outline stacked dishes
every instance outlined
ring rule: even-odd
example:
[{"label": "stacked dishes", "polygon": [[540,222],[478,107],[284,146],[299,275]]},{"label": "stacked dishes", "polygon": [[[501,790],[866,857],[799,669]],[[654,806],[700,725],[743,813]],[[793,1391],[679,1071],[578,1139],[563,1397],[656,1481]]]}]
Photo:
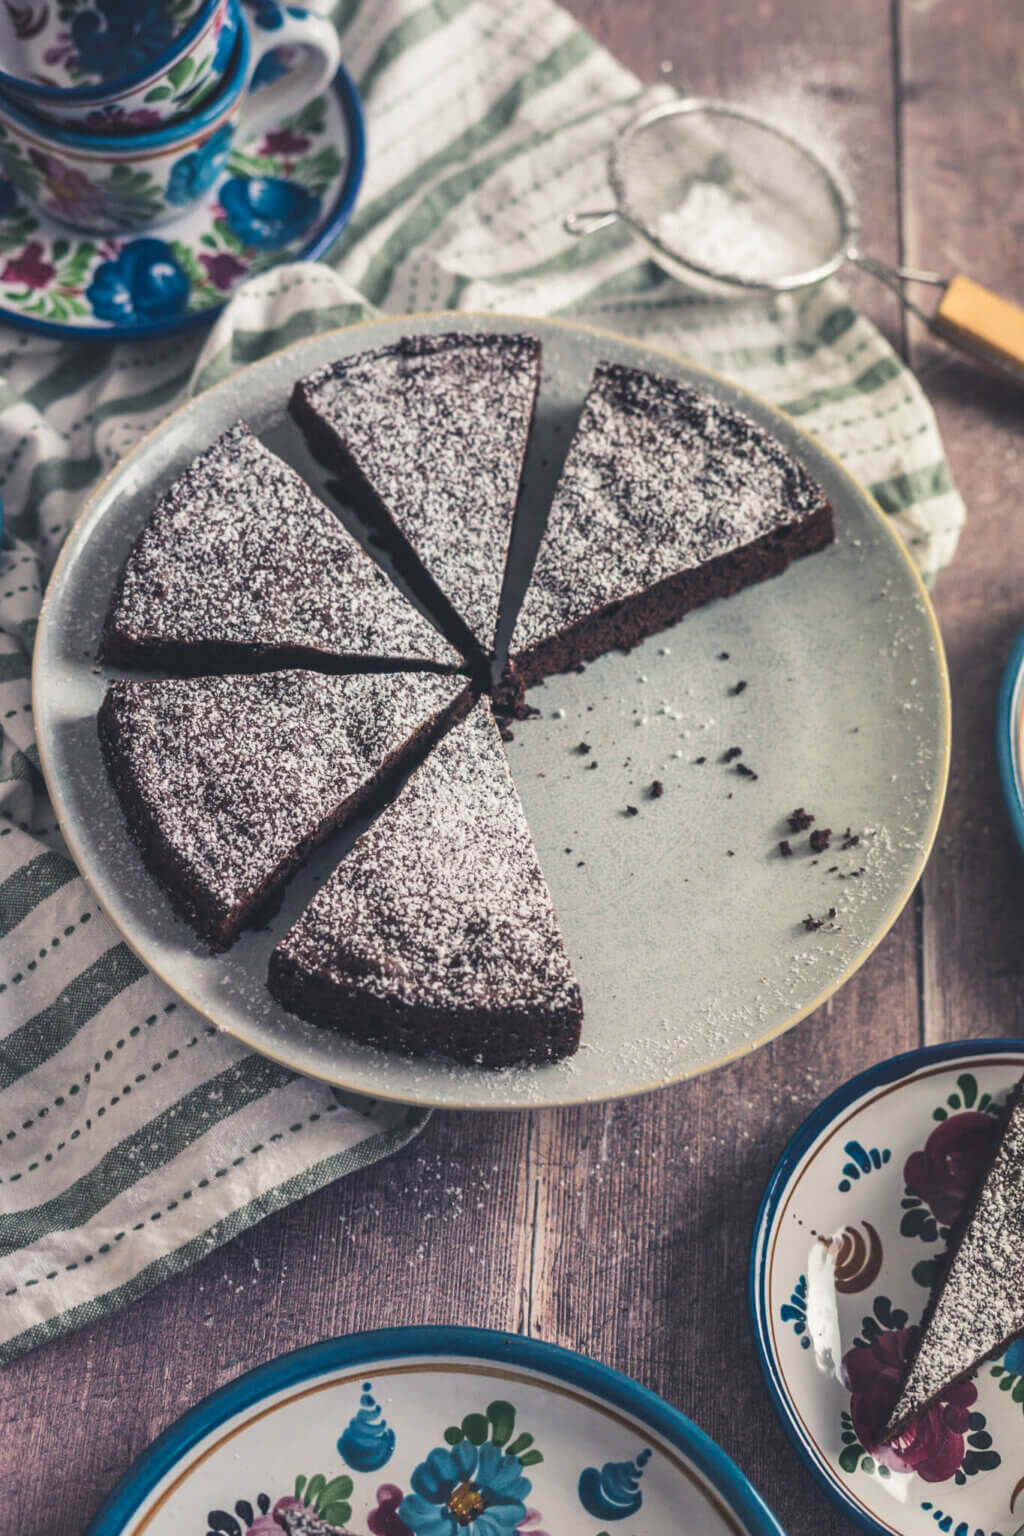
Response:
[{"label": "stacked dishes", "polygon": [[[70,0],[58,7],[32,0],[0,9],[0,220],[25,224],[26,242],[19,252],[13,227],[4,248],[15,252],[0,276],[50,300],[59,290],[63,302],[21,305],[24,315],[73,322],[80,314],[120,324],[187,315],[204,283],[224,293],[251,265],[246,253],[278,251],[317,225],[329,186],[306,172],[280,179],[268,141],[319,99],[340,71],[338,37],[328,19],[264,0]],[[182,216],[201,214],[208,225],[222,219],[226,245],[207,229],[185,232]],[[63,239],[62,228],[108,237],[104,244]],[[173,221],[170,239],[153,239],[146,231]],[[231,176],[230,155],[250,173]],[[51,240],[39,239],[51,220],[58,226]]]}]

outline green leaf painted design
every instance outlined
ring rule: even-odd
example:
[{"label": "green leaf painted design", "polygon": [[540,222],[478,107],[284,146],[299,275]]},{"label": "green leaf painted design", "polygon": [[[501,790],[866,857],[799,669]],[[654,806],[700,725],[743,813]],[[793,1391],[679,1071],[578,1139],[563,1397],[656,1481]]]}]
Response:
[{"label": "green leaf painted design", "polygon": [[177,62],[168,72],[168,78],[174,88],[178,89],[190,79],[195,68],[195,60],[187,54]]},{"label": "green leaf painted design", "polygon": [[476,1446],[482,1445],[488,1438],[490,1426],[486,1417],[480,1413],[467,1415],[462,1422],[463,1436]]},{"label": "green leaf painted design", "polygon": [[334,178],[342,169],[341,157],[333,146],[325,146],[314,154],[304,157],[296,162],[291,174],[291,179],[299,182],[316,195],[321,196]]},{"label": "green leaf painted design", "polygon": [[843,1449],[838,1458],[839,1464],[843,1471],[849,1474],[854,1473],[858,1467],[864,1449],[858,1444],[854,1444]]},{"label": "green leaf painted design", "polygon": [[151,103],[163,101],[169,99],[173,94],[171,87],[164,85],[160,85],[152,88],[143,99],[145,103]]},{"label": "green leaf painted design", "polygon": [[935,1271],[935,1260],[925,1259],[915,1264],[912,1270],[912,1277],[916,1283],[926,1288],[930,1288],[933,1284]]},{"label": "green leaf painted design", "polygon": [[496,1445],[505,1446],[511,1437],[514,1428],[515,1418],[515,1411],[512,1405],[504,1401],[498,1400],[489,1405],[487,1409],[487,1416],[491,1425],[491,1439]]},{"label": "green leaf painted design", "polygon": [[321,1474],[316,1474],[309,1480],[304,1497],[306,1505],[315,1505],[316,1501],[327,1485],[327,1479]]}]

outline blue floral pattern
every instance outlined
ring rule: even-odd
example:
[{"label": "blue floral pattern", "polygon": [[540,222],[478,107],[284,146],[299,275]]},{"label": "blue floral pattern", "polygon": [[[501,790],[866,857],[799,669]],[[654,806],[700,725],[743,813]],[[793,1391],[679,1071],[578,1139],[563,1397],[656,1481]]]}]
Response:
[{"label": "blue floral pattern", "polygon": [[220,191],[220,201],[230,227],[244,245],[254,249],[275,249],[300,236],[319,216],[321,200],[299,183],[281,178],[251,178],[233,177],[226,180]]},{"label": "blue floral pattern", "polygon": [[233,125],[224,124],[200,146],[175,164],[171,172],[165,196],[169,202],[176,205],[184,205],[193,201],[212,186],[228,156],[233,134]]},{"label": "blue floral pattern", "polygon": [[399,1517],[415,1536],[456,1536],[464,1527],[471,1527],[473,1536],[508,1536],[526,1517],[525,1499],[531,1491],[531,1482],[524,1474],[520,1461],[489,1440],[478,1447],[467,1439],[451,1447],[436,1447],[411,1475],[412,1492],[405,1497],[399,1509]]},{"label": "blue floral pattern", "polygon": [[95,9],[80,11],[71,22],[71,40],[77,56],[78,68],[103,80],[132,74],[169,48],[174,38],[173,20],[162,0],[98,0]]},{"label": "blue floral pattern", "polygon": [[115,257],[99,265],[85,294],[94,312],[103,319],[119,323],[162,318],[183,312],[187,303],[191,283],[167,242],[150,237],[129,241]]}]

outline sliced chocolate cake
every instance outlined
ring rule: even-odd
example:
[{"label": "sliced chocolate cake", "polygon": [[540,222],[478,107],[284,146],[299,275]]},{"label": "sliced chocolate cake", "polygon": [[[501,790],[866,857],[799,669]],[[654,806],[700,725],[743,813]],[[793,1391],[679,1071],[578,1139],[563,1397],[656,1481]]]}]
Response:
[{"label": "sliced chocolate cake", "polygon": [[541,344],[529,335],[444,335],[407,337],[390,346],[339,361],[296,383],[289,408],[315,455],[331,473],[338,492],[382,539],[408,582],[466,655],[488,654],[492,648],[507,549],[539,377]]},{"label": "sliced chocolate cake", "polygon": [[366,670],[384,665],[459,666],[459,657],[426,619],[407,602],[393,583],[293,469],[265,447],[241,421],[201,454],[161,498],[125,564],[106,625],[101,652],[109,663],[194,673],[314,664],[328,670]]},{"label": "sliced chocolate cake", "polygon": [[756,422],[705,393],[670,379],[606,362],[596,369],[556,492],[530,584],[517,621],[511,651],[513,670],[526,686],[616,648],[629,648],[700,604],[781,572],[795,558],[820,549],[833,539],[832,512],[823,492],[799,462]]},{"label": "sliced chocolate cake", "polygon": [[577,1050],[582,1012],[581,997],[487,699],[442,741],[346,857],[272,955],[268,986],[285,1008],[312,1022],[376,1044],[414,1054],[439,1052],[458,1060],[492,1067],[557,1060]]},{"label": "sliced chocolate cake", "polygon": [[463,679],[418,672],[338,676],[293,670],[272,673],[147,681],[119,680],[111,684],[99,715],[99,731],[108,769],[145,862],[178,911],[215,950],[228,946],[243,928],[267,914],[291,872],[310,849],[367,803],[398,765],[414,761],[471,702]]},{"label": "sliced chocolate cake", "polygon": [[984,1360],[998,1356],[1024,1327],[1024,1079],[1011,1095],[995,1157],[973,1204],[954,1239],[954,1245],[931,1298],[901,1391],[879,1440],[883,1442],[897,1441],[909,1422],[961,1380],[971,1375]]}]

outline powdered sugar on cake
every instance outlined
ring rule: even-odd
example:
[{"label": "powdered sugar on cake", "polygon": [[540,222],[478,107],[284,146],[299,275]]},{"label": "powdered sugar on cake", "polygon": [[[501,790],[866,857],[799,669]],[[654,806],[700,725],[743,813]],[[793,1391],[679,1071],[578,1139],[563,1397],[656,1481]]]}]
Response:
[{"label": "powdered sugar on cake", "polygon": [[580,1009],[579,994],[522,808],[515,790],[487,699],[443,740],[395,800],[360,839],[280,946],[304,968],[355,980],[367,999],[394,1000],[408,1006],[481,1010],[531,1009],[543,1013]]},{"label": "powdered sugar on cake", "polygon": [[449,334],[406,338],[392,346],[339,361],[302,381],[295,392],[335,435],[439,587],[485,651],[491,646],[520,474],[539,376],[540,342],[529,336]]},{"label": "powdered sugar on cake", "polygon": [[405,598],[293,469],[264,446],[240,421],[197,458],[161,499],[127,561],[107,626],[104,649],[115,658],[130,663],[135,647],[229,645],[310,648],[334,657],[412,659],[457,665],[458,656],[434,628]]},{"label": "powdered sugar on cake", "polygon": [[709,395],[663,377],[615,364],[600,364],[596,373],[558,486],[528,592],[516,625],[513,649],[522,650],[607,605],[635,595],[681,571],[695,569],[777,530],[820,514],[826,504],[822,491],[798,462],[755,422]]}]

